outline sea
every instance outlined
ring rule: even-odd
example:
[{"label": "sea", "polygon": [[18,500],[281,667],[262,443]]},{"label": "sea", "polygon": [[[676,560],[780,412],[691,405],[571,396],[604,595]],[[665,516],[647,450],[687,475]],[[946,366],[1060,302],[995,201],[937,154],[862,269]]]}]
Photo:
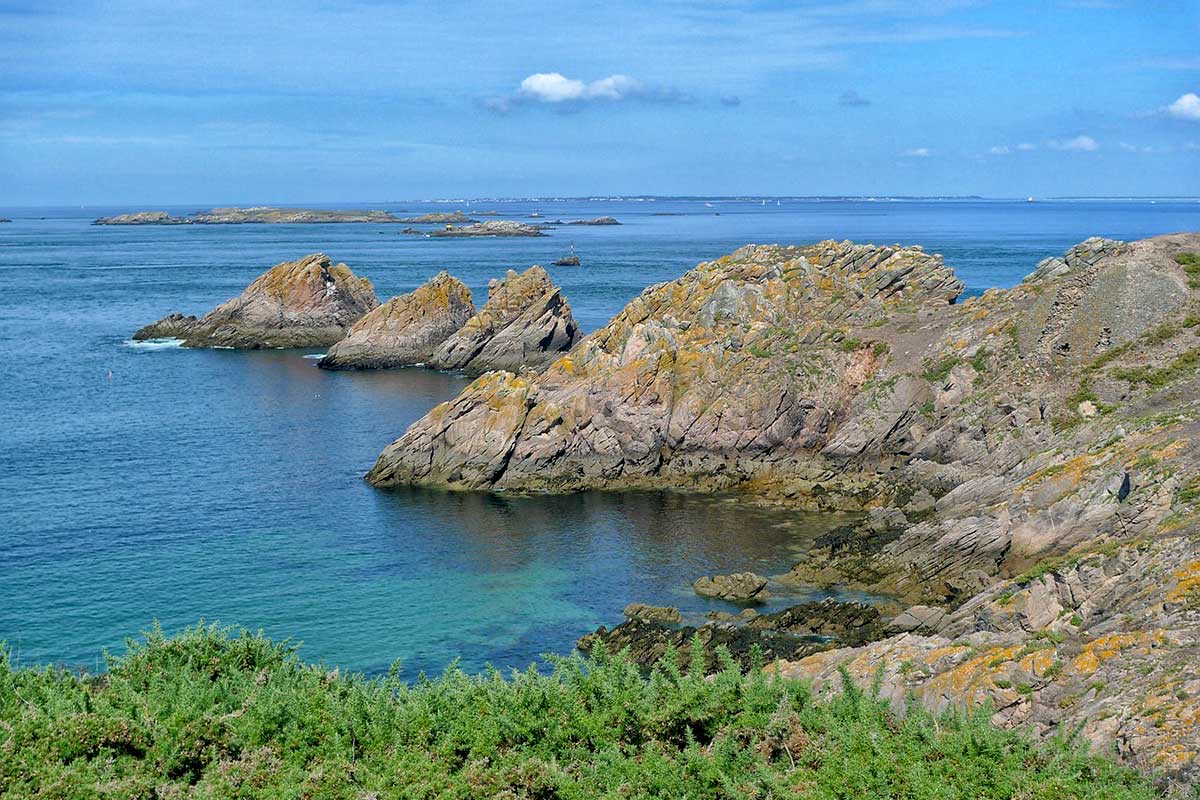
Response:
[{"label": "sea", "polygon": [[[786,573],[820,534],[848,518],[774,509],[738,497],[636,492],[523,497],[421,490],[380,491],[362,481],[379,452],[422,415],[466,386],[464,376],[415,368],[368,372],[318,371],[315,351],[193,350],[129,339],[135,329],[173,311],[200,314],[234,295],[273,264],[321,251],[373,281],[380,299],[410,291],[443,269],[466,281],[481,306],[490,280],[537,263],[547,265],[585,331],[594,331],[646,287],[749,243],[807,244],[823,239],[922,245],[955,268],[971,294],[1016,284],[1042,260],[1094,235],[1127,240],[1200,227],[1200,200],[1174,198],[1019,200],[880,198],[602,198],[308,204],[312,207],[383,209],[405,215],[460,209],[487,218],[545,221],[616,217],[621,225],[556,227],[544,238],[436,239],[402,234],[400,225],[354,224],[108,227],[91,225],[95,218],[146,207],[0,208],[0,302],[0,337],[6,357],[0,380],[0,634],[14,663],[97,671],[155,624],[171,634],[202,621],[255,630],[296,645],[303,660],[376,675],[399,660],[403,675],[437,674],[453,663],[468,671],[524,669],[550,654],[569,654],[577,638],[600,625],[616,625],[629,601],[675,605],[696,625],[707,611],[738,608],[695,596],[690,585],[700,575],[750,570],[771,576]],[[876,600],[844,590],[791,587],[773,581],[768,610],[826,596]],[[573,249],[583,261],[579,267],[548,266]],[[161,208],[180,215],[208,207]]]}]

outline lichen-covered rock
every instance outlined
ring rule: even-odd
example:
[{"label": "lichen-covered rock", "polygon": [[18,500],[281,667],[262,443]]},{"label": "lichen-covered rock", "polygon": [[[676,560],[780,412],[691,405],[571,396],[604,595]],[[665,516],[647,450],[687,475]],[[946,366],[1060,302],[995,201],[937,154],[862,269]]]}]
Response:
[{"label": "lichen-covered rock", "polygon": [[741,572],[728,575],[704,576],[693,582],[693,591],[701,596],[740,602],[764,602],[767,598],[767,578],[751,572]]},{"label": "lichen-covered rock", "polygon": [[354,324],[345,338],[335,344],[318,363],[320,367],[328,369],[373,369],[421,364],[430,360],[436,348],[464,325],[476,312],[470,291],[462,282],[443,271],[413,292],[395,297],[367,313]]},{"label": "lichen-covered rock", "polygon": [[430,366],[443,369],[461,369],[472,374],[498,369],[519,372],[525,369],[539,369],[572,348],[582,335],[566,300],[542,267],[535,265],[521,274],[510,269],[504,279],[490,281],[488,301],[478,313],[466,321],[459,330],[443,342],[430,359]]},{"label": "lichen-covered rock", "polygon": [[246,349],[330,346],[342,338],[351,325],[378,304],[370,281],[355,276],[345,264],[334,265],[325,254],[313,254],[295,261],[278,264],[252,282],[242,294],[220,305],[200,319],[173,314],[136,332],[133,339],[178,338],[188,347],[222,347]]},{"label": "lichen-covered rock", "polygon": [[1038,576],[999,583],[939,620],[924,612],[921,633],[903,633],[860,647],[835,649],[772,665],[771,671],[811,681],[819,694],[841,691],[840,669],[845,668],[860,685],[878,685],[881,695],[903,714],[911,696],[933,712],[991,703],[994,724],[1009,728],[1018,726],[1037,737],[1078,734],[1101,750],[1112,750],[1133,765],[1163,773],[1184,785],[1200,778],[1200,548],[1196,541],[1200,527],[1193,527],[1188,535],[1077,556]]},{"label": "lichen-covered rock", "polygon": [[[871,329],[901,310],[912,318],[921,310],[944,310],[963,288],[942,260],[917,248],[877,247],[825,242],[807,248],[746,247],[727,257],[698,266],[678,280],[649,288],[610,322],[534,379],[522,380],[520,404],[508,392],[513,380],[490,378],[472,383],[458,399],[438,407],[386,451],[369,477],[378,484],[415,483],[448,487],[566,491],[586,488],[671,487],[702,489],[730,486],[775,472],[817,478],[829,470],[820,450],[845,417],[848,406],[882,365],[886,354],[872,342],[849,337],[849,325]],[[464,366],[493,326],[484,307],[476,335],[452,337],[433,360],[446,366]],[[484,428],[458,422],[459,414],[490,420]],[[495,436],[511,445],[498,453]],[[499,461],[483,459],[483,451],[497,453]],[[492,412],[498,406],[510,410],[501,418]],[[485,366],[500,366],[498,359],[487,357]],[[511,429],[497,431],[502,418]]]}]

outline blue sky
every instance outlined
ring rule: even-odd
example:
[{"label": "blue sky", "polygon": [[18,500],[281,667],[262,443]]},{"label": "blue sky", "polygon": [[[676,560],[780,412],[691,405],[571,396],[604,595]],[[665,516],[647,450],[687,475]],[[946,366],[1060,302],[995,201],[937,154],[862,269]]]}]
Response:
[{"label": "blue sky", "polygon": [[0,205],[366,202],[427,197],[616,194],[979,194],[993,196],[1200,194],[1200,3],[1099,0],[1016,2],[846,0],[842,2],[534,2],[446,3],[324,0],[33,2],[0,1]]}]

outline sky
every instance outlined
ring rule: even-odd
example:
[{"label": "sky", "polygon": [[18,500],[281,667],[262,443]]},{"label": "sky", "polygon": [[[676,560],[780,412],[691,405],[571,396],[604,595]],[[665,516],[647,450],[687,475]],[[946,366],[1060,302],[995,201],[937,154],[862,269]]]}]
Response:
[{"label": "sky", "polygon": [[966,0],[792,0],[535,2],[387,2],[383,0],[79,0],[0,0],[0,205],[134,205],[364,202],[449,197],[656,195],[864,195],[1105,196],[1200,195],[1200,1],[1068,0],[973,2]]}]

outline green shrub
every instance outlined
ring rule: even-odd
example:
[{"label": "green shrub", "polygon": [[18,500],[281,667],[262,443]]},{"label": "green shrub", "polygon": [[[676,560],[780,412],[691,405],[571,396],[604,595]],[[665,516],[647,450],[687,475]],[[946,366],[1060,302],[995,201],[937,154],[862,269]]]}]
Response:
[{"label": "green shrub", "polygon": [[109,663],[107,675],[86,678],[58,669],[15,669],[0,649],[0,797],[23,797],[618,798],[904,797],[909,798],[1149,798],[1157,795],[1147,778],[1059,739],[1045,746],[989,725],[987,706],[972,714],[930,715],[915,708],[898,718],[887,703],[844,677],[842,694],[819,702],[802,683],[728,666],[715,676],[680,670],[673,652],[648,676],[624,658],[597,649],[590,658],[556,658],[542,670],[471,676],[452,666],[437,678],[402,682],[397,665],[385,676],[367,678],[300,663],[290,645],[202,624],[172,639],[155,630]]},{"label": "green shrub", "polygon": [[962,359],[960,357],[951,355],[940,360],[927,365],[923,377],[928,381],[932,383],[940,383],[944,382],[954,367],[961,363]]}]

